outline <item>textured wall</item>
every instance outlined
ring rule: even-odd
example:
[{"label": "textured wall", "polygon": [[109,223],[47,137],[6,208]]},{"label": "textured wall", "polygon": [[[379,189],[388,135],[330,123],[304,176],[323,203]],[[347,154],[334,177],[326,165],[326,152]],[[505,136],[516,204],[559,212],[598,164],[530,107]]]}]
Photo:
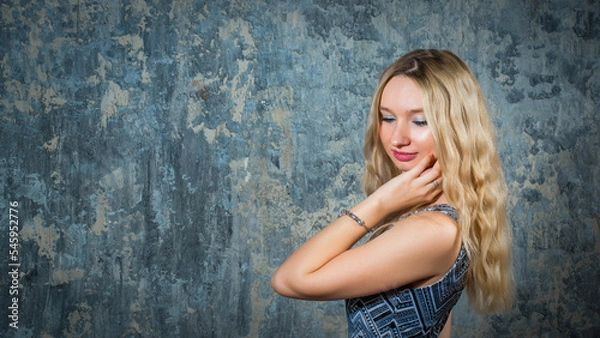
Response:
[{"label": "textured wall", "polygon": [[[382,68],[410,49],[421,47],[449,48],[465,58],[478,77],[492,109],[510,193],[510,215],[515,237],[514,264],[518,282],[518,298],[513,310],[497,317],[473,314],[463,297],[454,314],[454,337],[596,337],[600,335],[600,219],[599,194],[600,4],[595,0],[519,1],[410,1],[202,1],[116,0],[26,1],[6,0],[0,6],[0,209],[3,225],[0,234],[0,332],[23,337],[96,336],[100,337],[171,336],[224,337],[332,337],[345,335],[346,327],[342,302],[317,303],[291,300],[275,295],[269,284],[270,274],[296,246],[335,217],[340,209],[361,200],[362,140],[369,98]],[[18,318],[18,331],[8,326]],[[19,233],[8,231],[18,222]],[[15,298],[13,284],[21,283]]]}]

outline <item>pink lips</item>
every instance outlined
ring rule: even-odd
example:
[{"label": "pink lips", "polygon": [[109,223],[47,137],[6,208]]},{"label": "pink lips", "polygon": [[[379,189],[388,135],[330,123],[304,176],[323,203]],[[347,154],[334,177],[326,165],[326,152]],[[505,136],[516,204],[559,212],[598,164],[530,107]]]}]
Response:
[{"label": "pink lips", "polygon": [[411,161],[417,157],[418,153],[409,153],[403,152],[393,151],[394,156],[398,161],[405,162]]}]

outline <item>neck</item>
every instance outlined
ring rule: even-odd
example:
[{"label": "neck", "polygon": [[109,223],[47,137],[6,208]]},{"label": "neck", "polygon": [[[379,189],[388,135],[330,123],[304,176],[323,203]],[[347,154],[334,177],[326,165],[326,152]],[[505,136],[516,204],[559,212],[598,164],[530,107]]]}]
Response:
[{"label": "neck", "polygon": [[447,204],[449,203],[447,198],[446,197],[444,193],[442,193],[439,197],[430,203],[429,205],[442,204]]}]

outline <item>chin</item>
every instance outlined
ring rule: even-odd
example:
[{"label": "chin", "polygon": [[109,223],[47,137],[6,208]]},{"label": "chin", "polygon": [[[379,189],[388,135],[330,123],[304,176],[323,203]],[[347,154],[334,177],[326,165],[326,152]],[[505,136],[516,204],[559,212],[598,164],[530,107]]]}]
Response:
[{"label": "chin", "polygon": [[404,164],[396,164],[396,166],[400,172],[405,172],[411,170],[416,165],[410,164],[402,163]]}]

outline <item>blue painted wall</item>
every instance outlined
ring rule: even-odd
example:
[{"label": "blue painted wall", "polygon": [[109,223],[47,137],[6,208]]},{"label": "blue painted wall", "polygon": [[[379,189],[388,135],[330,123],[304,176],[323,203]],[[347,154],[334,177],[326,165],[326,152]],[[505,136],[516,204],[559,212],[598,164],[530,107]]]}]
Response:
[{"label": "blue painted wall", "polygon": [[[599,194],[600,4],[594,0],[520,1],[343,1],[168,1],[150,0],[8,1],[0,3],[0,209],[4,231],[0,231],[0,332],[21,337],[168,337],[342,337],[347,332],[342,302],[316,303],[291,300],[275,295],[268,284],[271,273],[293,249],[346,208],[361,199],[362,141],[370,95],[383,68],[408,50],[421,47],[449,48],[463,57],[479,78],[497,126],[500,151],[510,191],[509,211],[514,233],[514,263],[519,292],[514,308],[504,315],[482,316],[472,313],[463,297],[454,314],[454,337],[596,337],[600,335],[600,219]],[[18,239],[18,255],[9,253],[12,238]],[[20,283],[15,310],[11,286]],[[11,221],[19,223],[19,233],[9,233]],[[11,327],[13,313],[18,313],[18,331]]]}]

